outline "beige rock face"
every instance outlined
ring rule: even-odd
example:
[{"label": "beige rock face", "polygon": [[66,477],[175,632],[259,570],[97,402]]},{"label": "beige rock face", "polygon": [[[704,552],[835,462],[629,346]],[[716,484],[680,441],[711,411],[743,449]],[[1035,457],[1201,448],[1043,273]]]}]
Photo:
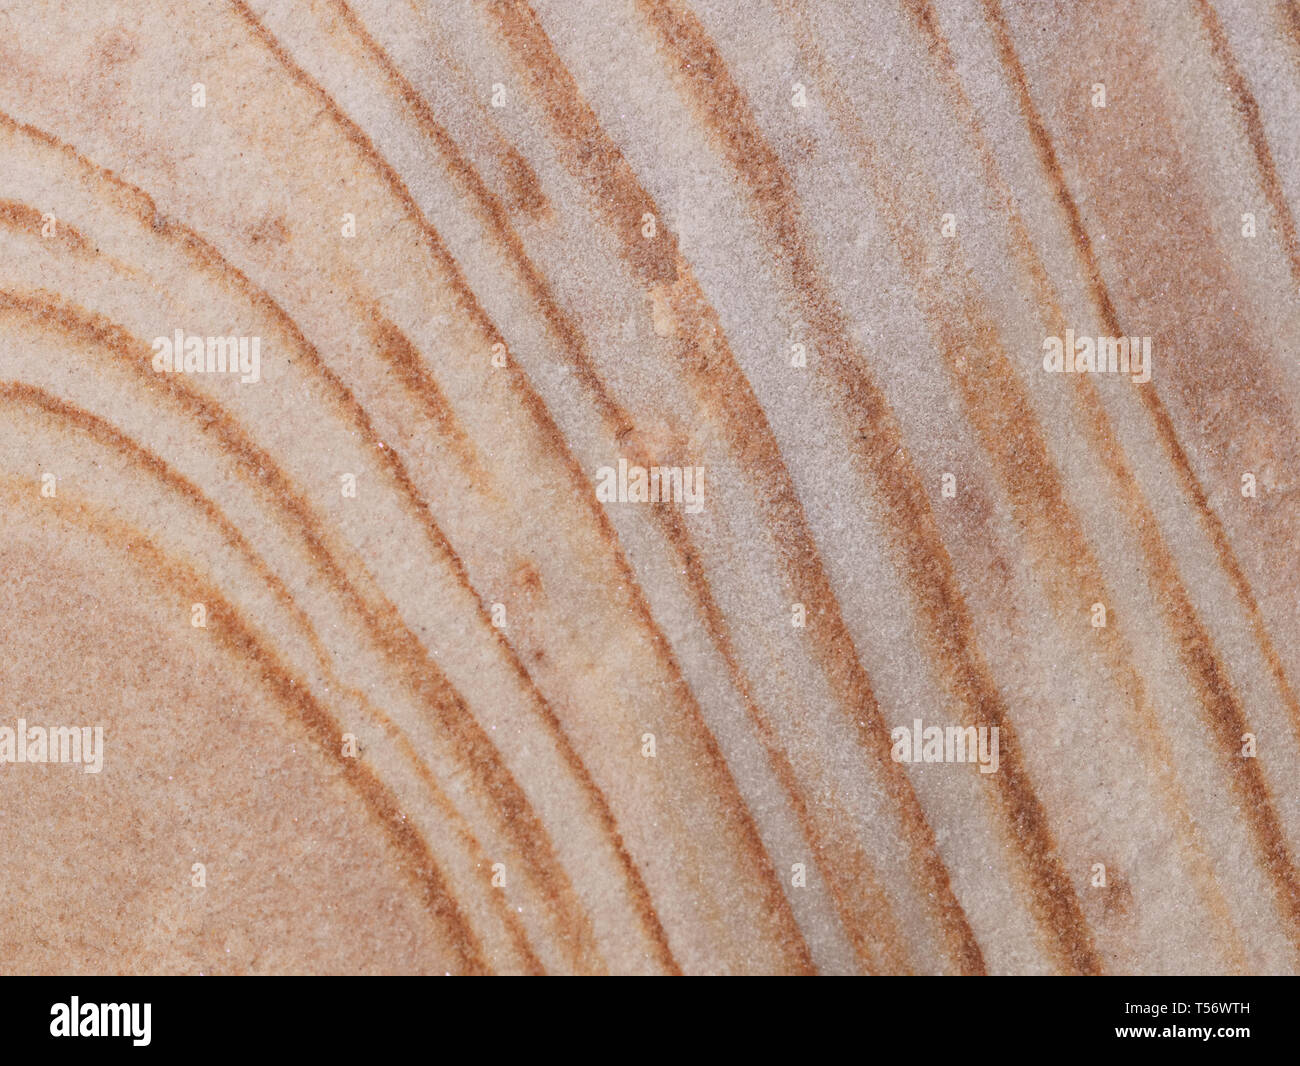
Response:
[{"label": "beige rock face", "polygon": [[1300,334],[1300,15],[1280,3],[566,0],[0,3],[0,971],[16,973],[1293,973],[1300,953],[1300,646],[1297,623]]}]

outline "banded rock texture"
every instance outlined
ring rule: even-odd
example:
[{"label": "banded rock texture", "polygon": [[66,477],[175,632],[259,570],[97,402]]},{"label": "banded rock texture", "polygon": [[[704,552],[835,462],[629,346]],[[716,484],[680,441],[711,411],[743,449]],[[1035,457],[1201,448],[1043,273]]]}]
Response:
[{"label": "banded rock texture", "polygon": [[[103,765],[0,761],[0,968],[6,972],[1015,973],[1295,972],[1300,951],[1297,342],[1300,338],[1300,7],[1292,0],[1040,3],[1029,0],[319,0],[20,4],[0,1],[0,728],[103,726]],[[1150,337],[1150,376],[1045,371],[1045,337]],[[608,501],[596,491],[617,464],[704,469],[702,504]],[[176,334],[258,339],[257,375],[156,370],[155,357]],[[894,758],[916,722],[999,731],[998,766]]]}]

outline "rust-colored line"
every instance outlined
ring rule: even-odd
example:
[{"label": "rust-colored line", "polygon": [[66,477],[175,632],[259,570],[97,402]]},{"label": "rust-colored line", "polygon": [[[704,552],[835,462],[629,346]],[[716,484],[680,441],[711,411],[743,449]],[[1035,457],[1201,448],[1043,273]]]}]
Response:
[{"label": "rust-colored line", "polygon": [[[557,718],[550,724],[562,742],[561,750],[585,793],[589,796],[628,879],[633,901],[660,963],[668,973],[679,974],[680,968],[674,957],[646,886],[624,843],[608,803],[575,749],[569,746],[559,722]],[[428,409],[432,409],[431,417],[441,424],[450,424],[454,416],[432,377],[425,369],[416,348],[397,327],[386,319],[377,305],[372,304],[371,319],[375,325],[377,340],[388,349],[389,358],[398,369],[400,382]],[[502,633],[500,637],[516,674],[544,715],[553,714],[514,646]],[[486,474],[480,474],[476,484],[485,491],[488,481]],[[408,488],[413,498],[419,498],[413,482]],[[458,425],[451,435],[463,434]]]},{"label": "rust-colored line", "polygon": [[713,410],[750,481],[770,486],[757,497],[769,524],[781,534],[774,540],[787,549],[781,556],[797,600],[817,605],[820,616],[812,635],[825,672],[868,752],[873,755],[901,811],[906,835],[927,896],[962,973],[983,973],[983,959],[937,851],[937,845],[905,773],[888,756],[887,734],[869,681],[859,661],[801,505],[766,416],[729,349],[721,326],[667,228],[654,243],[639,239],[640,215],[659,211],[596,118],[527,4],[498,4],[492,7],[502,34],[568,150],[564,154],[565,165],[597,191],[594,200],[624,246],[624,259],[652,297],[670,307],[684,337],[675,352],[680,367]]},{"label": "rust-colored line", "polygon": [[[46,214],[34,206],[8,199],[0,199],[0,222],[18,231],[41,234]],[[96,252],[92,243],[74,227],[63,220],[56,219],[50,240],[83,258],[91,257]]]},{"label": "rust-colored line", "polygon": [[[554,218],[554,211],[545,194],[539,177],[526,157],[507,137],[489,107],[485,107],[475,88],[479,79],[469,72],[457,51],[448,47],[445,38],[429,15],[427,7],[416,0],[408,0],[408,4],[418,19],[425,36],[422,52],[433,52],[437,66],[450,72],[458,82],[462,93],[471,100],[474,128],[486,131],[495,146],[495,151],[490,150],[497,173],[507,192],[505,203],[513,212],[523,215],[529,222],[544,222]],[[386,54],[349,5],[339,8],[337,0],[325,0],[335,6],[335,12],[356,35],[366,50],[376,49],[391,63]],[[400,71],[394,62],[391,69]]]},{"label": "rust-colored line", "polygon": [[371,302],[364,313],[376,350],[393,370],[405,390],[419,400],[422,411],[476,485],[486,486],[489,479],[479,462],[476,449],[433,375],[427,371],[414,344],[383,312],[377,304]]},{"label": "rust-colored line", "polygon": [[[887,934],[893,920],[886,900],[872,898],[858,915],[847,906],[844,885],[849,883],[878,892],[878,883],[865,855],[858,855],[850,870],[835,869],[840,860],[827,848],[791,765],[777,744],[774,731],[761,710],[741,669],[721,611],[717,607],[684,523],[656,513],[683,567],[709,632],[756,727],[772,768],[791,802],[802,830],[817,854],[840,913],[862,959],[869,962],[872,952],[866,944],[869,937],[876,941],[875,952],[889,957],[888,968],[896,972],[906,968],[896,950],[902,939]],[[579,380],[593,398],[611,436],[618,441],[633,434],[632,418],[607,389],[590,359],[586,339],[576,321],[560,307],[543,273],[532,262],[501,204],[437,120],[429,106],[342,0],[332,0],[332,5],[357,36],[442,155],[452,176],[460,182],[479,210],[483,221],[506,251],[541,310],[549,328],[556,335]],[[636,454],[633,462],[646,457]]]},{"label": "rust-colored line", "polygon": [[[463,971],[480,975],[489,971],[479,942],[459,908],[429,847],[404,813],[395,796],[364,761],[343,756],[337,742],[340,731],[332,715],[311,696],[308,685],[290,671],[235,606],[193,568],[166,553],[145,532],[84,501],[62,496],[53,512],[43,509],[42,522],[52,513],[68,524],[77,525],[103,540],[109,549],[128,544],[134,563],[164,594],[182,587],[216,608],[210,613],[221,621],[206,631],[249,663],[269,686],[276,701],[287,707],[362,799],[404,861],[399,865],[415,885],[424,907],[441,926],[448,928]],[[32,494],[10,477],[3,480],[11,508],[33,507]]]},{"label": "rust-colored line", "polygon": [[1294,949],[1300,952],[1300,877],[1276,811],[1275,802],[1257,759],[1240,757],[1242,736],[1250,730],[1242,703],[1210,638],[1178,577],[1174,561],[1152,525],[1138,531],[1145,551],[1153,561],[1153,573],[1167,617],[1172,621],[1182,660],[1200,697],[1231,782],[1261,858],[1262,865],[1273,884],[1285,928]]},{"label": "rust-colored line", "polygon": [[1222,70],[1224,81],[1231,93],[1234,109],[1241,119],[1258,169],[1261,186],[1282,231],[1282,238],[1294,283],[1300,286],[1300,238],[1268,142],[1259,106],[1229,44],[1225,28],[1208,0],[1193,0],[1209,39],[1211,52]]},{"label": "rust-colored line", "polygon": [[325,541],[323,525],[271,456],[249,439],[233,418],[178,377],[152,373],[148,346],[102,317],[40,295],[24,295],[0,290],[0,311],[16,311],[36,319],[43,327],[102,347],[216,438],[223,449],[238,461],[234,468],[277,508],[287,514],[305,542],[308,555],[394,663],[398,663],[406,685],[432,713],[471,776],[475,778],[482,795],[490,796],[501,824],[545,889],[542,894],[556,924],[565,933],[565,946],[588,972],[599,966],[589,920],[580,909],[566,873],[556,859],[547,832],[497,750],[463,700],[388,599],[374,587],[362,565],[354,567],[368,585],[368,594],[361,593]]},{"label": "rust-colored line", "polygon": [[[473,593],[480,606],[479,621],[498,643],[554,738],[561,754],[591,804],[624,872],[629,893],[660,965],[669,973],[680,972],[642,876],[625,845],[606,798],[573,746],[569,737],[501,628],[493,626],[460,558],[432,517],[432,512],[393,448],[382,451],[391,471],[436,549],[450,562],[462,586]],[[346,135],[376,169],[418,225],[434,258],[444,269],[465,313],[491,344],[502,339],[467,284],[459,267],[403,182],[365,134],[342,110],[328,93],[297,64],[241,0],[231,1],[256,35],[300,86],[321,101]],[[585,499],[600,523],[599,529],[637,600],[639,616],[661,650],[667,648],[666,640],[656,626],[606,515],[596,506],[584,476],[555,423],[514,359],[508,362],[509,379],[544,436],[565,465],[578,498]],[[367,439],[379,440],[360,404],[323,363],[294,324],[293,332],[340,399],[353,421],[361,425]],[[674,656],[666,660],[693,710],[701,731],[707,734],[697,705],[687,687]],[[474,173],[465,161],[466,172]]]},{"label": "rust-colored line", "polygon": [[[330,690],[345,692],[375,720],[419,774],[443,817],[448,821],[477,865],[487,866],[486,856],[462,815],[448,799],[429,768],[397,725],[361,691],[345,683],[334,673],[329,656],[311,622],[280,579],[234,523],[199,488],[160,457],[105,419],[35,386],[19,382],[0,382],[0,400],[39,411],[74,427],[101,446],[119,455],[192,505],[219,530],[228,543],[246,559],[282,606],[293,615],[311,646]],[[531,948],[517,913],[508,906],[502,893],[488,893],[488,900],[502,922],[528,973],[543,974],[543,966]]]},{"label": "rust-colored line", "polygon": [[506,251],[544,315],[549,329],[559,338],[580,382],[592,397],[603,420],[614,428],[615,435],[621,437],[632,431],[631,419],[610,394],[590,358],[588,346],[578,324],[559,305],[549,281],[530,259],[502,201],[488,186],[460,147],[438,120],[432,109],[343,0],[329,0],[343,22],[358,39],[370,59],[381,71],[395,94],[408,108],[421,132],[430,140],[442,158],[446,170],[477,208],[481,220]]},{"label": "rust-colored line", "polygon": [[[617,540],[616,533],[548,410],[514,360],[508,363],[511,384],[520,395],[520,401],[570,475],[575,501],[581,501],[596,519],[600,531],[625,578],[637,613],[674,679],[674,683],[690,713],[688,720],[707,756],[707,765],[719,786],[715,794],[735,797],[727,809],[764,894],[766,913],[784,929],[780,937],[801,970],[812,972],[811,957],[753,820],[715,739],[704,723],[699,705],[686,682],[674,652],[656,623]],[[328,92],[298,66],[242,0],[230,2],[297,83],[320,101],[352,142],[379,173],[418,224],[433,257],[446,272],[464,312],[491,344],[503,338],[480,306],[457,263],[400,178],[362,129],[341,110]],[[590,778],[580,760],[573,769]],[[652,928],[661,928],[655,915]],[[561,733],[561,743],[569,744]],[[607,823],[613,826],[612,813]]]},{"label": "rust-colored line", "polygon": [[[0,112],[0,124],[68,156],[79,166],[126,195],[128,209],[154,233],[174,243],[202,268],[239,294],[281,326],[309,367],[320,376],[346,416],[377,451],[400,491],[399,497],[420,524],[436,551],[448,561],[462,586],[481,602],[469,579],[467,570],[441,531],[395,449],[379,447],[379,440],[363,407],[322,359],[290,316],[276,302],[201,237],[176,220],[163,218],[146,192],[81,156],[75,149],[46,132],[18,122]],[[607,802],[574,752],[567,737],[502,631],[492,625],[484,607],[480,606],[479,621],[504,650],[516,674],[528,689],[546,725],[553,730],[560,748],[581,786],[587,789],[628,882],[629,890],[658,962],[669,973],[680,972],[643,880],[624,844]],[[513,370],[522,405],[532,413],[557,452],[566,458],[575,497],[593,511],[603,539],[611,548],[624,585],[635,592],[635,609],[668,666],[698,718],[699,711],[662,633],[658,630],[603,509],[598,508],[579,467],[567,453],[563,438],[522,374]],[[426,224],[399,178],[398,192],[422,224],[435,256],[446,256],[437,234]],[[470,306],[475,321],[486,325],[490,339],[498,336],[474,300]]]},{"label": "rust-colored line", "polygon": [[[1072,509],[1025,390],[1011,364],[971,274],[958,237],[943,238],[948,251],[941,253],[910,220],[918,215],[918,204],[936,201],[938,192],[911,179],[906,186],[898,183],[828,68],[798,8],[783,0],[777,4],[794,22],[796,37],[835,122],[843,130],[869,180],[908,277],[973,424],[1026,534],[1034,541],[1031,556],[1058,615],[1068,624],[1078,621],[1081,603],[1112,600],[1109,588],[1077,514]],[[1144,764],[1160,783],[1181,840],[1193,857],[1192,868],[1213,918],[1228,930],[1229,954],[1245,968],[1244,954],[1221,892],[1209,872],[1209,862],[1171,766],[1171,755],[1119,619],[1113,617],[1111,625],[1096,634],[1119,690],[1130,698],[1135,732],[1146,739],[1141,749]],[[951,56],[927,2],[904,2],[938,57],[940,68],[951,72]],[[1025,233],[1020,234],[1034,281],[1042,286],[1039,293],[1058,318],[1054,293]],[[964,356],[972,350],[987,354],[981,375],[964,370]],[[1104,422],[1091,428],[1100,448],[1114,438]],[[1145,505],[1138,494],[1126,502],[1145,514]],[[1118,484],[1133,497],[1135,483],[1118,479]],[[1092,391],[1091,382],[1081,376],[1074,379],[1085,390]]]},{"label": "rust-colored line", "polygon": [[42,234],[41,240],[83,259],[101,258],[108,262],[117,270],[125,276],[137,279],[141,276],[138,270],[120,261],[106,256],[82,233],[63,219],[55,217],[52,233],[49,237],[43,236],[45,214],[35,206],[7,199],[0,199],[0,225],[5,225],[17,231],[29,234]]},{"label": "rust-colored line", "polygon": [[975,643],[973,626],[927,498],[896,419],[849,337],[844,321],[804,234],[794,186],[775,152],[767,142],[748,103],[698,18],[675,0],[637,2],[679,76],[698,117],[712,133],[719,150],[748,189],[767,240],[844,392],[844,411],[859,427],[856,451],[890,517],[893,545],[903,572],[931,624],[928,636],[949,681],[976,722],[1000,727],[1009,751],[994,784],[1025,870],[1037,914],[1050,933],[1053,951],[1062,966],[1078,973],[1100,973],[1101,964],[1076,895],[1062,867],[1046,814],[1034,791],[1001,696]]},{"label": "rust-colored line", "polygon": [[[1138,396],[1148,412],[1184,491],[1190,496],[1211,539],[1214,550],[1250,620],[1252,630],[1290,714],[1294,732],[1300,737],[1300,703],[1265,625],[1255,596],[1221,521],[1209,505],[1208,499],[1178,438],[1171,416],[1155,389],[1141,389]],[[1052,187],[1053,194],[1066,219],[1075,249],[1083,263],[1087,287],[1104,325],[1112,336],[1124,336],[1109,290],[1103,278],[1092,244],[1061,168],[1045,124],[1029,91],[1028,83],[999,5],[993,0],[984,0],[986,14],[992,25],[999,54],[1016,91],[1035,151]]]},{"label": "rust-colored line", "polygon": [[1295,0],[1280,0],[1279,7],[1279,17],[1285,32],[1296,56],[1300,56],[1300,4]]},{"label": "rust-colored line", "polygon": [[672,530],[670,537],[689,560],[685,575],[696,597],[704,624],[727,664],[731,679],[749,712],[769,762],[792,807],[802,831],[813,850],[815,861],[824,872],[838,913],[858,957],[873,971],[903,974],[912,972],[903,952],[902,939],[892,909],[870,861],[861,845],[847,834],[837,833],[836,847],[831,846],[830,833],[813,814],[797,774],[772,725],[760,709],[751,685],[740,666],[720,608],[687,539],[684,519],[679,511],[665,510],[664,520]]},{"label": "rust-colored line", "polygon": [[[401,491],[399,496],[420,524],[437,552],[450,564],[457,578],[480,605],[479,623],[503,646],[517,675],[527,685],[545,723],[555,732],[560,749],[573,767],[580,785],[590,780],[588,771],[576,758],[551,709],[540,696],[508,641],[490,621],[461,561],[434,520],[429,506],[419,493],[395,449],[382,447],[363,407],[322,359],[297,325],[277,303],[200,236],[177,221],[162,217],[149,195],[107,169],[91,162],[53,135],[0,114],[1,125],[69,156],[82,168],[126,194],[131,211],[156,234],[174,242],[199,265],[278,322],[312,370],[319,375],[347,417],[359,428],[365,440],[373,445]],[[630,891],[659,961],[670,974],[679,971],[643,881],[621,839],[605,799],[592,782],[599,819],[610,835],[614,851],[628,878]],[[426,235],[435,245],[435,254],[441,251],[440,238],[425,224]],[[412,211],[419,213],[404,186],[400,187]],[[515,823],[513,819],[506,821],[508,832],[514,833]],[[344,126],[350,133],[364,137],[357,128]],[[484,318],[475,301],[472,309]],[[407,678],[421,676],[417,670]],[[378,158],[381,169],[388,165]]]},{"label": "rust-colored line", "polygon": [[[1147,771],[1158,781],[1179,838],[1193,858],[1189,862],[1213,921],[1228,933],[1226,951],[1237,973],[1249,968],[1240,935],[1214,875],[1200,831],[1190,815],[1184,791],[1172,768],[1174,759],[1145,692],[1145,684],[1133,660],[1131,643],[1121,638],[1119,619],[1099,633],[1121,692],[1131,693],[1138,734],[1148,739],[1142,750]],[[924,39],[944,85],[973,140],[985,181],[995,194],[1010,227],[1010,238],[1016,257],[1029,278],[1049,329],[1059,334],[1066,322],[1057,292],[1037,251],[1010,189],[999,168],[979,118],[957,74],[956,63],[929,0],[901,0],[904,7]],[[1151,543],[1164,551],[1164,540],[1124,453],[1108,445],[1117,438],[1094,383],[1085,375],[1075,375],[1074,382],[1097,453],[1106,456],[1116,492],[1120,495],[1132,528],[1150,532]],[[1017,409],[1030,410],[1023,394],[1014,405]],[[1070,566],[1077,556],[1068,552],[1062,562]],[[1110,593],[1103,591],[1101,598],[1108,602]],[[1048,538],[1049,547],[1056,548],[1052,537]],[[1149,566],[1158,565],[1149,555]],[[1077,602],[1069,605],[1077,613]]]},{"label": "rust-colored line", "polygon": [[[1273,884],[1283,921],[1293,945],[1300,950],[1300,882],[1261,770],[1254,760],[1237,758],[1241,734],[1247,730],[1244,711],[1208,634],[1195,613],[1166,546],[1150,534],[1155,525],[1140,530],[1145,550],[1153,561],[1152,575],[1161,588],[1161,603],[1174,631],[1182,658],[1205,709],[1265,868]],[[992,28],[1000,58],[1014,86],[1040,162],[1067,221],[1075,249],[1084,265],[1088,288],[1105,327],[1112,336],[1124,335],[1076,202],[1070,192],[1044,122],[1034,102],[1008,26],[997,0],[983,0],[985,14]],[[1172,420],[1154,389],[1140,389],[1139,395],[1153,420],[1182,485],[1192,499],[1210,534],[1215,551],[1244,605],[1257,638],[1295,722],[1300,725],[1300,709],[1263,622],[1253,594],[1218,517],[1213,513],[1175,432]]]},{"label": "rust-colored line", "polygon": [[[674,353],[692,385],[705,399],[752,482],[776,486],[758,496],[768,524],[781,533],[775,541],[790,548],[780,556],[798,600],[818,605],[819,617],[813,636],[827,676],[867,749],[874,757],[899,807],[920,881],[961,972],[983,973],[983,960],[906,775],[890,758],[878,706],[847,630],[799,500],[766,417],[727,344],[719,322],[667,229],[655,243],[640,240],[638,227],[642,213],[659,211],[604,131],[527,4],[493,4],[492,10],[503,38],[567,147],[564,164],[596,190],[595,200],[620,241],[631,271],[655,300],[669,307],[684,336]],[[665,521],[665,533],[682,562],[699,611],[767,750],[775,772],[788,792],[797,817],[808,808],[781,769],[785,756],[765,740],[773,734],[753,699],[695,553],[684,532]],[[862,877],[868,857],[851,858],[843,870],[829,864],[842,861],[826,848],[827,878],[847,932],[861,952],[869,936],[862,915],[850,913],[841,883]],[[802,829],[817,851],[820,834],[811,814]],[[863,726],[864,712],[876,724]],[[873,914],[874,903],[862,908]]]}]

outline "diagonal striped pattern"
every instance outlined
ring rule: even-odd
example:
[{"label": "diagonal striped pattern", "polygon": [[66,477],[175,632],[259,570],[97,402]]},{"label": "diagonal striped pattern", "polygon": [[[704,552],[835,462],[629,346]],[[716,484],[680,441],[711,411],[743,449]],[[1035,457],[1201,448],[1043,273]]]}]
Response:
[{"label": "diagonal striped pattern", "polygon": [[[975,0],[692,2],[688,0],[224,0],[196,5],[59,3],[37,16],[0,0],[0,634],[0,723],[104,724],[105,770],[0,763],[0,961],[11,972],[893,973],[1294,973],[1300,958],[1300,730],[1296,482],[1300,325],[1300,16],[1295,3]],[[1044,337],[1152,337],[1152,379],[1044,371]],[[261,380],[154,369],[155,337],[260,337]],[[704,504],[609,502],[597,486],[618,464],[703,469]],[[998,731],[999,765],[899,760],[895,738],[922,724]]]}]

